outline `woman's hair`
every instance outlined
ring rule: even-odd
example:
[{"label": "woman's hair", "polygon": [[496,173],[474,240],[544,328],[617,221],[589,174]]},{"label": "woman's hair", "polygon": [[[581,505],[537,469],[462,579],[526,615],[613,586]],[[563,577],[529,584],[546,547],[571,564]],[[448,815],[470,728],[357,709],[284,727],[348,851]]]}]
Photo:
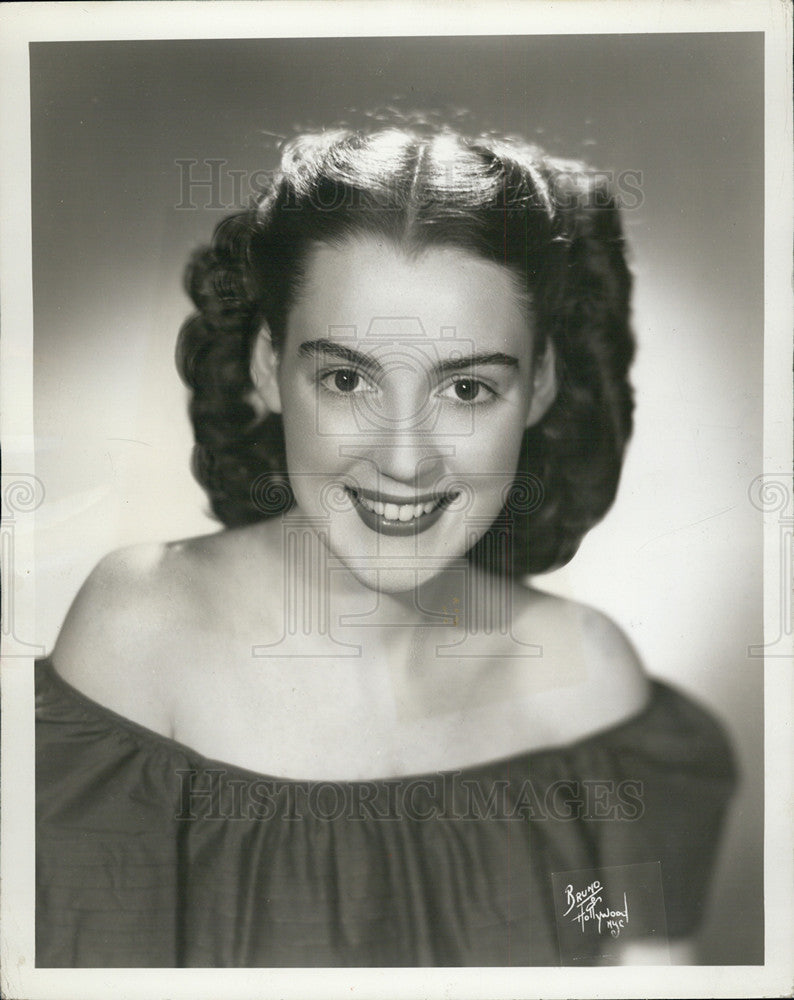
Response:
[{"label": "woman's hair", "polygon": [[277,353],[283,343],[288,315],[301,285],[309,249],[318,243],[336,245],[349,238],[372,234],[413,252],[430,247],[455,247],[507,267],[517,278],[529,304],[528,336],[535,336],[539,353],[550,340],[556,356],[557,398],[543,419],[524,433],[518,469],[501,514],[468,556],[490,570],[520,576],[561,566],[574,555],[584,534],[606,513],[616,494],[624,450],[632,428],[633,397],[627,374],[635,348],[629,322],[630,279],[617,207],[604,178],[578,163],[553,159],[525,143],[486,136],[468,138],[445,127],[428,133],[412,129],[338,130],[302,135],[284,146],[279,169],[256,204],[221,221],[210,245],[192,256],[185,283],[198,311],[182,327],[177,354],[178,368],[191,391],[190,414],[195,432],[194,473],[209,497],[213,513],[226,526],[238,526],[281,513],[292,506],[281,417],[271,412],[260,419],[249,400],[253,387],[250,370],[253,341],[266,323]]}]

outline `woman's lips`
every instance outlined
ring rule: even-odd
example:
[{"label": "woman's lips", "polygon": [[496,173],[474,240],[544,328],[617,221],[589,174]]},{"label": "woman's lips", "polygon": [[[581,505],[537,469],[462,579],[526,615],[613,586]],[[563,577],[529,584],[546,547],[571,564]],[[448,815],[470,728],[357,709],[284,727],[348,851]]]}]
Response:
[{"label": "woman's lips", "polygon": [[390,536],[414,535],[420,533],[435,524],[448,505],[454,499],[454,495],[425,494],[417,496],[410,502],[392,495],[352,489],[346,486],[346,491],[353,501],[354,508],[364,523],[371,529]]}]

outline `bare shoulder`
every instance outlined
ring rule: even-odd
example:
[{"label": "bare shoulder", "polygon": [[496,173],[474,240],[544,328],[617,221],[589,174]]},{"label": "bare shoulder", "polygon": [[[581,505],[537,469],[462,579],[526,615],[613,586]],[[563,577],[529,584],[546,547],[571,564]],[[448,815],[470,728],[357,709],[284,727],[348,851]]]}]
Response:
[{"label": "bare shoulder", "polygon": [[211,567],[221,558],[215,536],[170,543],[137,545],[113,551],[101,560],[86,579],[69,610],[52,653],[53,666],[64,679],[92,699],[146,726],[168,734],[170,727],[167,692],[168,684],[169,646],[191,630],[200,617],[210,591]]},{"label": "bare shoulder", "polygon": [[611,663],[613,670],[624,671],[627,675],[644,674],[644,669],[631,641],[621,627],[605,613],[589,605],[558,596],[534,587],[518,584],[514,593],[514,620],[518,629],[542,636],[550,651],[573,655],[583,654],[594,665]]},{"label": "bare shoulder", "polygon": [[646,705],[650,692],[650,681],[643,664],[632,642],[620,626],[606,614],[594,607],[521,585],[514,601],[515,611],[514,620],[517,637],[536,643],[541,651],[541,661],[549,679],[549,696],[556,698],[557,718],[567,718],[572,731],[566,734],[571,739],[622,721],[641,710]]}]

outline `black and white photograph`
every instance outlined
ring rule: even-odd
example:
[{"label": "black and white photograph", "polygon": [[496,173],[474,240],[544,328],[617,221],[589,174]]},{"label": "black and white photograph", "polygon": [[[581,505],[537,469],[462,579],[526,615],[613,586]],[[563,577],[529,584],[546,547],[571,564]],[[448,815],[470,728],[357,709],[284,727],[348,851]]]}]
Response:
[{"label": "black and white photograph", "polygon": [[3,354],[3,996],[274,996],[773,996],[790,987],[792,918],[791,363],[791,12],[776,4],[687,4],[625,3],[299,3],[88,4],[70,25],[61,4],[9,4],[3,11]]}]

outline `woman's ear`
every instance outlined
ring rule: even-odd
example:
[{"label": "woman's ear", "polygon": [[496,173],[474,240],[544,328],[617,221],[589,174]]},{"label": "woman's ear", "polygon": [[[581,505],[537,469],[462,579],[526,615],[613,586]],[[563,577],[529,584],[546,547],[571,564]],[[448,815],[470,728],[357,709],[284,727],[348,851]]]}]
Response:
[{"label": "woman's ear", "polygon": [[532,376],[532,395],[529,412],[525,426],[528,428],[538,423],[547,413],[556,398],[558,389],[556,370],[556,352],[550,338],[546,344],[543,355],[536,359]]},{"label": "woman's ear", "polygon": [[273,346],[269,329],[265,325],[257,335],[252,352],[250,371],[254,388],[248,399],[256,410],[260,419],[265,416],[267,412],[280,413],[282,408],[277,377],[278,371],[278,357]]}]

